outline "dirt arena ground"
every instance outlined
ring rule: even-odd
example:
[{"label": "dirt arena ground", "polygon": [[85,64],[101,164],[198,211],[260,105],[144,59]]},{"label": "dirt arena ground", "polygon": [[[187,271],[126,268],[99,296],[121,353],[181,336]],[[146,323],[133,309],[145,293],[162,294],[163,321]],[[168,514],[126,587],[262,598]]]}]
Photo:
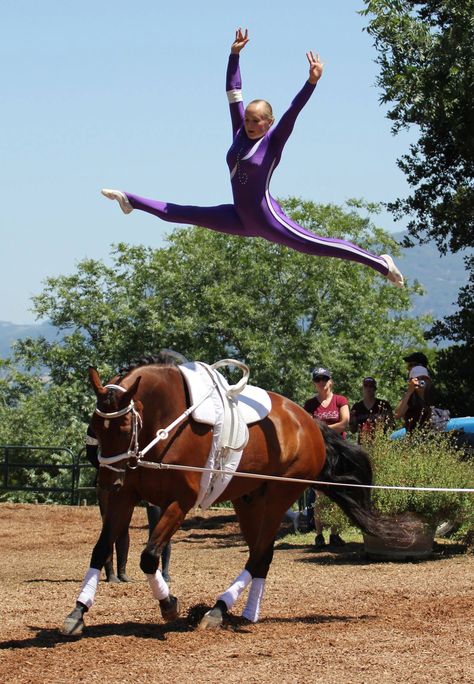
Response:
[{"label": "dirt arena ground", "polygon": [[[57,506],[0,504],[0,581],[2,589],[0,608],[0,682],[14,684],[89,682],[141,682],[246,683],[269,682],[290,683],[465,682],[474,682],[474,557],[440,546],[432,559],[418,563],[377,563],[366,560],[361,544],[351,543],[337,554],[315,552],[305,543],[290,545],[280,538],[267,585],[261,620],[256,626],[232,617],[224,629],[213,632],[195,630],[196,619],[241,570],[247,555],[231,512],[194,512],[174,539],[171,564],[172,590],[181,599],[182,617],[172,624],[163,624],[137,563],[147,534],[145,509],[136,509],[132,522],[129,573],[134,583],[114,585],[101,582],[95,605],[86,616],[85,636],[77,640],[63,638],[57,629],[73,606],[99,530],[98,508]],[[242,606],[236,605],[236,617]]]}]

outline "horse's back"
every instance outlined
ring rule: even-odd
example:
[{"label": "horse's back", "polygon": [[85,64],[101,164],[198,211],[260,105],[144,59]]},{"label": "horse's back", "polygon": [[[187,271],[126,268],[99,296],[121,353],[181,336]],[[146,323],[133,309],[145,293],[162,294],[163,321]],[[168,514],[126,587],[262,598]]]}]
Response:
[{"label": "horse's back", "polygon": [[273,392],[269,392],[272,402],[272,408],[268,416],[263,420],[250,426],[250,436],[249,443],[244,452],[243,457],[244,463],[247,458],[254,460],[258,452],[262,455],[262,461],[266,461],[271,470],[286,471],[290,468],[292,476],[296,476],[296,472],[308,477],[315,477],[322,469],[325,459],[325,446],[322,434],[314,419],[301,407],[289,399]]}]

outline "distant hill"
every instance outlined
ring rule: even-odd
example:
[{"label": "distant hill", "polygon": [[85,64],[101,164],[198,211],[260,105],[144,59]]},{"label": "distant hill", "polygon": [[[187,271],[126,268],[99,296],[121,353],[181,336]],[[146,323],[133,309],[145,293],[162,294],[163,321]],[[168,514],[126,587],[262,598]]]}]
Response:
[{"label": "distant hill", "polygon": [[51,341],[55,339],[58,335],[57,329],[49,323],[23,325],[0,321],[0,358],[5,358],[9,356],[11,352],[11,346],[17,339],[31,337],[36,338],[42,336]]},{"label": "distant hill", "polygon": [[[434,245],[429,244],[402,250],[402,256],[397,261],[403,274],[411,282],[418,280],[427,292],[424,296],[416,296],[413,300],[413,315],[431,314],[436,320],[454,312],[457,308],[456,304],[458,291],[466,282],[466,274],[463,261],[463,255],[459,254],[440,256],[438,250]],[[11,344],[19,338],[44,336],[49,340],[55,339],[59,332],[48,323],[21,325],[0,321],[0,357],[5,358],[10,354]],[[403,239],[404,233],[397,233],[392,236],[399,242]]]},{"label": "distant hill", "polygon": [[[450,254],[442,257],[434,244],[427,244],[402,250],[402,255],[397,261],[404,276],[412,283],[416,278],[427,292],[422,296],[413,297],[413,315],[431,314],[435,319],[439,319],[454,312],[457,308],[457,298],[459,289],[467,283],[467,276],[464,265],[464,256],[472,254],[474,250],[468,250],[462,253]],[[397,233],[392,236],[401,243],[405,233]]]}]

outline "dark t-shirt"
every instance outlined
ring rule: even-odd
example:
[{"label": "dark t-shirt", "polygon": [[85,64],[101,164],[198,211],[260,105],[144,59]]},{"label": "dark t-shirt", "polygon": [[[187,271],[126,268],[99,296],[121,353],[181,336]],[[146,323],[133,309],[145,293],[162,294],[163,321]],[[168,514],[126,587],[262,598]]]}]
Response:
[{"label": "dark t-shirt", "polygon": [[385,400],[376,398],[373,406],[369,410],[366,406],[363,400],[355,403],[352,407],[351,414],[355,414],[355,418],[357,422],[358,433],[360,438],[361,434],[372,433],[374,429],[376,421],[386,421],[392,419],[392,409],[390,404]]},{"label": "dark t-shirt", "polygon": [[416,428],[425,426],[429,422],[431,415],[431,407],[425,403],[425,401],[420,397],[414,394],[412,394],[408,402],[408,407],[404,417],[404,423],[407,432],[411,432]]},{"label": "dark t-shirt", "polygon": [[[305,402],[304,409],[315,418],[329,425],[337,423],[341,420],[340,413],[340,408],[343,406],[348,406],[348,402],[347,398],[341,395],[333,394],[330,402],[327,407],[323,407],[317,397],[315,396]],[[341,433],[341,437],[345,439],[346,437],[346,433]]]}]

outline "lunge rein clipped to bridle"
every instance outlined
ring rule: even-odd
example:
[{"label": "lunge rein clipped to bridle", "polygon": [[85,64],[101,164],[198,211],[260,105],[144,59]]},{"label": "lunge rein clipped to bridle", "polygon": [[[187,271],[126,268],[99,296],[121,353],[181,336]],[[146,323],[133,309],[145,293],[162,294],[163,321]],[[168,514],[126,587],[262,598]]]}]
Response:
[{"label": "lunge rein clipped to bridle", "polygon": [[[110,465],[129,458],[127,465],[129,469],[136,469],[139,465],[150,468],[166,468],[164,464],[142,460],[146,453],[160,441],[168,439],[170,431],[182,422],[215,391],[217,383],[211,372],[223,366],[232,365],[240,368],[243,372],[243,377],[234,385],[229,387],[227,393],[229,397],[235,397],[242,391],[248,381],[249,369],[244,363],[231,359],[225,359],[214,363],[210,366],[202,365],[208,374],[211,384],[209,391],[187,409],[167,427],[157,431],[155,437],[144,449],[140,451],[138,440],[139,431],[142,427],[142,419],[135,407],[133,398],[127,407],[114,412],[104,412],[96,408],[95,413],[107,420],[121,417],[132,411],[132,436],[128,451],[114,456],[108,457],[98,456],[99,466],[121,473],[126,472],[126,468],[117,468]],[[114,389],[124,392],[128,391],[120,385],[110,384],[104,386],[104,389]],[[130,462],[131,457],[137,462],[132,466]]]},{"label": "lunge rein clipped to bridle", "polygon": [[[168,439],[171,430],[186,419],[195,409],[209,397],[214,390],[215,386],[215,381],[209,390],[201,399],[186,410],[166,428],[158,430],[155,437],[144,449],[140,451],[138,440],[139,432],[142,426],[142,419],[135,407],[133,398],[127,407],[115,412],[104,412],[96,408],[95,413],[107,420],[121,417],[132,411],[132,435],[128,451],[111,457],[98,456],[99,466],[121,473],[126,472],[126,468],[117,468],[111,465],[127,458],[130,460],[127,464],[129,469],[135,469],[140,465],[147,467],[160,467],[160,464],[143,461],[143,456],[156,444],[160,441]],[[128,391],[120,385],[105,385],[104,389],[117,389],[123,392]],[[130,462],[131,457],[136,459],[136,464],[131,466]]]}]

